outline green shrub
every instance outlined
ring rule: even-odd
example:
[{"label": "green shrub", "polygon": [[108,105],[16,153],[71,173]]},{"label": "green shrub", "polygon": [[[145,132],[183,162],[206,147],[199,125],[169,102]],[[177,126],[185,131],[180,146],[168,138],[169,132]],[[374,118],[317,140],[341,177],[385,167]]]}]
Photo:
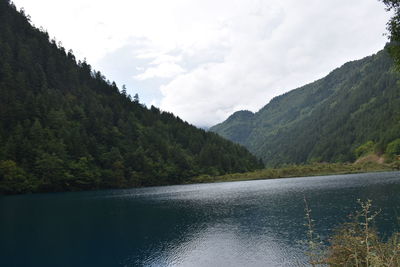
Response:
[{"label": "green shrub", "polygon": [[369,141],[356,148],[355,150],[355,154],[357,158],[371,153],[374,152],[375,147],[375,143],[373,141]]},{"label": "green shrub", "polygon": [[397,139],[388,144],[386,149],[386,153],[392,156],[400,155],[400,138],[398,139]]}]

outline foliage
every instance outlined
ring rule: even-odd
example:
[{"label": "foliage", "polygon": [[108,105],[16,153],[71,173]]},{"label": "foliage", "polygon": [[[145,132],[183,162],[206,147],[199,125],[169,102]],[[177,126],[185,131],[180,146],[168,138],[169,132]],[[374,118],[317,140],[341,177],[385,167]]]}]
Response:
[{"label": "foliage", "polygon": [[340,226],[330,240],[329,245],[324,253],[325,259],[321,262],[329,266],[374,266],[378,267],[382,266],[400,266],[400,233],[394,233],[391,237],[386,240],[381,239],[377,231],[373,225],[375,219],[379,212],[372,211],[372,204],[370,200],[362,203],[359,199],[360,210],[356,212],[351,221]]},{"label": "foliage", "polygon": [[356,148],[355,150],[355,154],[357,158],[374,152],[375,144],[373,141],[369,141]]},{"label": "foliage", "polygon": [[388,144],[386,149],[386,153],[393,156],[399,156],[400,154],[400,138],[397,139],[393,141]]},{"label": "foliage", "polygon": [[347,63],[332,72],[326,77],[272,99],[268,104],[251,116],[238,116],[234,114],[224,122],[209,129],[220,135],[245,146],[257,156],[262,158],[267,167],[275,167],[287,164],[300,164],[316,162],[352,162],[356,160],[356,149],[369,141],[375,143],[374,152],[383,154],[387,145],[394,140],[400,137],[400,87],[400,74],[393,70],[393,61],[386,49],[363,59]]},{"label": "foliage", "polygon": [[6,193],[21,192],[29,191],[33,190],[35,185],[33,181],[29,182],[26,174],[23,169],[19,168],[15,162],[11,160],[7,160],[5,161],[0,161],[0,190]]},{"label": "foliage", "polygon": [[400,69],[400,2],[397,0],[381,0],[386,6],[386,11],[391,11],[393,15],[390,19],[387,24],[387,29],[389,33],[388,36],[391,43],[390,42],[389,50],[395,61],[397,69]]},{"label": "foliage", "polygon": [[140,103],[137,93],[133,98],[128,94],[125,86],[120,91],[114,82],[107,81],[103,74],[95,70],[85,61],[77,61],[72,51],[66,51],[55,39],[49,40],[48,34],[43,30],[32,27],[29,22],[29,17],[22,12],[18,12],[13,4],[6,0],[0,0],[0,193],[14,193],[83,190],[102,188],[119,188],[183,183],[191,177],[203,174],[222,174],[249,171],[262,167],[258,159],[241,146],[230,142],[213,133],[209,133],[191,125],[170,113],[161,111],[152,105],[149,109]]}]

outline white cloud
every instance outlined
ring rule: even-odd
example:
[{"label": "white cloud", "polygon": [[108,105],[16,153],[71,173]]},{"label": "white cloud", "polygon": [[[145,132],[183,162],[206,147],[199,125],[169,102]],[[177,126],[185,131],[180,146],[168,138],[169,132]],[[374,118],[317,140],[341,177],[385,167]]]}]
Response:
[{"label": "white cloud", "polygon": [[196,125],[207,126],[220,122],[236,110],[243,109],[257,110],[275,96],[320,78],[347,61],[361,58],[382,49],[386,40],[382,35],[385,31],[385,24],[390,16],[384,10],[383,4],[375,0],[280,0],[148,0],[144,1],[134,0],[95,1],[87,0],[15,0],[17,6],[24,6],[34,23],[49,30],[50,36],[57,36],[57,40],[61,40],[67,49],[72,48],[79,59],[87,56],[88,61],[108,77],[137,90],[147,104],[159,102],[161,109],[170,111]]},{"label": "white cloud", "polygon": [[268,102],[273,97],[322,77],[335,68],[348,61],[366,56],[383,48],[386,39],[382,36],[387,18],[382,5],[373,1],[326,1],[282,1],[278,3],[270,1],[258,1],[257,12],[243,11],[240,15],[224,22],[220,36],[226,36],[224,42],[229,51],[220,63],[200,65],[191,71],[180,75],[162,87],[163,98],[161,102],[161,108],[175,112],[183,118],[197,125],[213,125],[225,119],[236,110],[245,109],[256,111]]},{"label": "white cloud", "polygon": [[178,64],[181,60],[181,56],[173,56],[165,54],[157,54],[152,53],[139,55],[136,58],[153,59],[148,65],[147,69],[143,69],[143,72],[134,76],[135,79],[140,80],[145,80],[155,78],[173,78],[180,74],[184,73],[186,71]]},{"label": "white cloud", "polygon": [[140,80],[144,80],[154,78],[172,78],[178,75],[179,74],[186,72],[185,71],[182,67],[177,64],[173,63],[161,63],[159,64],[158,64],[154,67],[150,67],[148,68],[142,73],[134,76],[135,79]]}]

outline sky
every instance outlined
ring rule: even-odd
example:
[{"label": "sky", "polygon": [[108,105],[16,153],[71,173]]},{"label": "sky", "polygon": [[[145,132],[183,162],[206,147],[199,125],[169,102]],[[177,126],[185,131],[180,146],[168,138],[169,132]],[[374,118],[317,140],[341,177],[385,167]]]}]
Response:
[{"label": "sky", "polygon": [[121,88],[124,83],[131,95],[138,93],[142,103],[159,107],[162,111],[168,111],[199,127],[208,127],[223,121],[235,111],[247,109],[256,112],[276,96],[326,76],[329,72],[349,61],[359,59],[377,52],[382,49],[387,41],[386,24],[390,16],[385,10],[384,5],[377,0],[175,0],[30,0],[13,0],[18,9],[23,7],[36,27],[42,27],[68,50],[72,49],[77,59],[85,60]]}]

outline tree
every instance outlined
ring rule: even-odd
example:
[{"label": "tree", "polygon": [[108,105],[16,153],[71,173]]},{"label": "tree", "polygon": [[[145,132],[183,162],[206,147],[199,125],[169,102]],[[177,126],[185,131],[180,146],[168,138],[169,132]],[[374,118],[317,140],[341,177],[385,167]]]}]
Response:
[{"label": "tree", "polygon": [[136,93],[133,98],[133,100],[135,103],[139,103],[139,95]]},{"label": "tree", "polygon": [[59,158],[55,155],[51,155],[46,153],[42,153],[38,158],[35,163],[35,171],[36,175],[40,178],[41,182],[41,190],[46,191],[64,191],[69,185],[68,180],[72,178],[70,174],[66,170],[64,166],[64,162]]},{"label": "tree", "polygon": [[355,149],[355,154],[357,158],[364,156],[370,153],[374,152],[375,144],[373,141],[369,141],[367,142]]},{"label": "tree", "polygon": [[5,161],[0,161],[0,193],[16,193],[14,192],[23,193],[28,192],[32,190],[34,185],[29,182],[26,174],[23,169],[19,168],[15,162],[11,160],[7,160]]},{"label": "tree", "polygon": [[393,156],[399,156],[400,154],[400,138],[393,141],[387,145],[386,153]]},{"label": "tree", "polygon": [[[165,114],[155,107],[148,108],[140,102],[137,93],[133,98],[128,94],[125,84],[120,92],[115,82],[111,82],[99,71],[95,71],[85,60],[77,62],[71,50],[67,52],[55,39],[49,42],[49,36],[44,30],[32,27],[25,15],[18,12],[13,4],[7,0],[0,0],[0,193],[12,193],[83,190],[101,188],[119,188],[123,187],[168,184],[184,182],[193,175],[198,174],[203,166],[198,166],[196,159],[201,148],[212,143],[219,149],[215,153],[221,154],[225,151],[232,151],[232,157],[244,164],[255,162],[255,158],[243,147],[238,152],[227,148],[234,145],[223,140],[211,138],[209,134],[190,125],[170,114]],[[219,173],[225,166],[210,162]],[[189,144],[195,144],[196,150],[188,148]],[[190,142],[195,136],[197,141]]]},{"label": "tree", "polygon": [[122,84],[122,92],[121,90],[122,95],[126,97],[127,95],[127,91],[125,83],[123,86]]},{"label": "tree", "polygon": [[387,28],[388,32],[389,32],[388,37],[390,41],[389,47],[389,51],[394,59],[398,69],[400,69],[400,1],[398,0],[379,0],[382,1],[386,6],[386,10],[388,11],[392,11],[393,13],[392,17],[390,19],[387,24]]}]

